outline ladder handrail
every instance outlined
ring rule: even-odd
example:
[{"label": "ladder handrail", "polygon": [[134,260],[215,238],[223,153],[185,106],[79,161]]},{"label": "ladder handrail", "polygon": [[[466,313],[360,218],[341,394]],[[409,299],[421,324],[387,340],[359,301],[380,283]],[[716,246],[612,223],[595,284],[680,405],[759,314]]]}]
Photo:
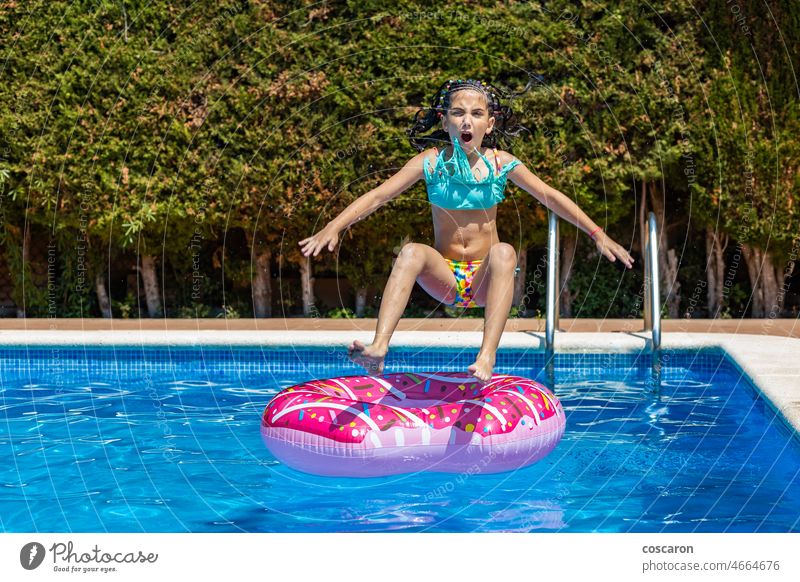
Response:
[{"label": "ladder handrail", "polygon": [[[645,296],[644,317],[644,331],[652,331],[653,352],[659,351],[661,343],[661,329],[660,276],[658,258],[658,246],[657,223],[655,214],[651,211],[648,216],[648,224],[645,233],[645,271],[644,292]],[[551,362],[554,352],[554,334],[559,322],[559,310],[557,304],[559,293],[559,236],[558,217],[553,211],[549,212],[548,231],[546,314],[545,347],[546,351],[546,360]]]},{"label": "ladder handrail", "polygon": [[644,327],[645,331],[652,331],[653,352],[660,350],[661,338],[661,315],[660,292],[660,277],[658,255],[658,238],[656,216],[651,211],[648,216],[648,224],[645,233],[645,281],[644,286],[645,292]]},{"label": "ladder handrail", "polygon": [[549,356],[553,354],[554,346],[554,334],[559,322],[559,311],[557,304],[559,293],[558,287],[560,278],[559,267],[559,235],[558,216],[550,210],[548,224],[548,244],[547,267],[546,308],[546,352]]}]

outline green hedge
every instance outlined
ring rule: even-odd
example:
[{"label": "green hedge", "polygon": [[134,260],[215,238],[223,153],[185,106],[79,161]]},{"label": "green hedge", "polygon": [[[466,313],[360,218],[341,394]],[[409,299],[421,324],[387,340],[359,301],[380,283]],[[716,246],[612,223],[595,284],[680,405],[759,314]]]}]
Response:
[{"label": "green hedge", "polygon": [[[280,282],[298,277],[297,241],[315,232],[357,197],[384,181],[415,153],[404,136],[414,111],[428,102],[434,89],[447,77],[480,77],[517,91],[533,73],[544,81],[513,103],[522,123],[531,130],[513,144],[513,153],[542,178],[571,197],[609,232],[638,250],[638,212],[643,184],[664,201],[665,245],[679,253],[682,312],[708,269],[703,240],[707,228],[731,237],[726,261],[738,243],[762,250],[777,269],[797,257],[798,97],[791,70],[798,71],[798,20],[788,0],[771,3],[772,19],[763,19],[759,8],[719,1],[666,0],[655,5],[601,1],[577,5],[568,1],[426,5],[410,1],[330,2],[221,1],[214,3],[145,1],[99,2],[86,0],[38,4],[8,3],[0,9],[4,59],[0,96],[0,243],[13,286],[10,295],[31,316],[99,316],[94,276],[104,273],[117,316],[142,313],[136,266],[141,255],[156,256],[167,316],[251,315],[252,247],[255,241],[272,251],[273,315],[301,314],[299,293]],[[432,235],[424,185],[419,184],[343,236],[341,252],[314,260],[315,274],[339,276],[358,287],[383,288],[394,251],[405,237],[430,244]],[[639,289],[641,274],[622,274],[597,259],[584,239],[571,284],[577,294],[573,310],[581,317],[625,317]],[[546,214],[528,194],[509,186],[509,199],[499,211],[500,238],[529,250],[529,273],[545,242]],[[744,315],[751,286],[743,260],[734,271],[724,313]],[[52,244],[56,263],[44,283],[33,278],[22,254],[26,228],[37,259]],[[787,311],[797,303],[788,287]],[[530,305],[541,305],[540,295],[533,293]]]}]

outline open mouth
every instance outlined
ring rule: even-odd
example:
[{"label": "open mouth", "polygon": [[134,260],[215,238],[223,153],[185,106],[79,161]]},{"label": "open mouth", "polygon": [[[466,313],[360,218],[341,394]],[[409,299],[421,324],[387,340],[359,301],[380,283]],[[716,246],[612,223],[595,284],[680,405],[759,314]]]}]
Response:
[{"label": "open mouth", "polygon": [[471,132],[462,132],[460,138],[461,136],[461,140],[463,143],[467,143],[471,142],[473,136]]}]

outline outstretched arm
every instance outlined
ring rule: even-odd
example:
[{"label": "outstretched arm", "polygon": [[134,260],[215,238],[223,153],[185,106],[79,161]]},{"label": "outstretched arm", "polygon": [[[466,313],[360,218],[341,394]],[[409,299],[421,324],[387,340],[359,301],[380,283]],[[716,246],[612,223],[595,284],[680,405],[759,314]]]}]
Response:
[{"label": "outstretched arm", "polygon": [[508,176],[516,185],[528,192],[541,203],[562,218],[573,224],[590,235],[595,242],[599,251],[613,263],[618,257],[628,268],[632,268],[633,258],[623,247],[614,241],[595,223],[567,196],[544,182],[534,174],[524,165],[524,164],[520,164],[509,172]]},{"label": "outstretched arm", "polygon": [[327,247],[330,252],[334,249],[338,241],[339,233],[355,223],[365,218],[392,199],[406,190],[423,177],[423,161],[427,152],[422,152],[409,161],[398,172],[374,189],[366,193],[354,201],[320,231],[313,236],[300,241],[301,251],[304,256],[317,256],[321,250]]}]

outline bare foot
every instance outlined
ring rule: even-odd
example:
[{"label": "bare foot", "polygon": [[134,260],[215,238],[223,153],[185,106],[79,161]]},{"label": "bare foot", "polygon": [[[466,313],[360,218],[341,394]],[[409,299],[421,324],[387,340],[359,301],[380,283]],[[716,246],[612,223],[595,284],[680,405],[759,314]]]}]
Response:
[{"label": "bare foot", "polygon": [[374,345],[366,346],[358,340],[354,340],[348,349],[349,358],[355,363],[362,366],[370,374],[382,374],[384,367],[384,361],[387,350]]},{"label": "bare foot", "polygon": [[495,363],[495,356],[490,357],[478,355],[475,362],[468,367],[468,372],[483,383],[489,382],[491,380],[492,376],[493,367]]}]

